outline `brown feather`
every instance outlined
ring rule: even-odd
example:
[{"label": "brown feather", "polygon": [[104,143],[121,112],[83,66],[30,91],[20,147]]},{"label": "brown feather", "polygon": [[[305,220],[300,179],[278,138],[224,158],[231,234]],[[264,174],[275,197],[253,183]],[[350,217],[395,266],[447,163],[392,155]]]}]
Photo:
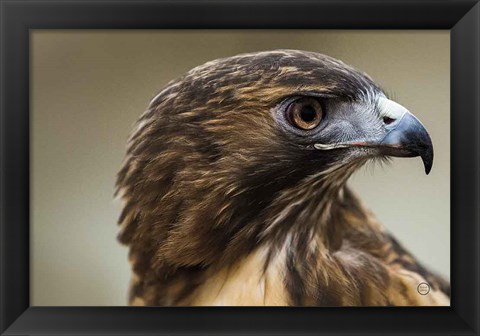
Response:
[{"label": "brown feather", "polygon": [[[345,185],[350,175],[368,160],[364,157],[343,164],[320,161],[309,151],[302,151],[278,130],[269,111],[284,97],[313,91],[355,100],[381,90],[369,77],[338,61],[323,55],[305,52],[281,50],[269,52],[248,54],[210,62],[169,83],[139,119],[128,144],[126,159],[117,179],[117,192],[125,202],[119,221],[121,228],[118,240],[129,246],[133,273],[129,303],[133,305],[311,305],[329,306],[350,305],[449,305],[449,284],[423,267],[389,235]],[[433,288],[428,295],[422,296],[415,290],[419,282],[428,282]]]}]

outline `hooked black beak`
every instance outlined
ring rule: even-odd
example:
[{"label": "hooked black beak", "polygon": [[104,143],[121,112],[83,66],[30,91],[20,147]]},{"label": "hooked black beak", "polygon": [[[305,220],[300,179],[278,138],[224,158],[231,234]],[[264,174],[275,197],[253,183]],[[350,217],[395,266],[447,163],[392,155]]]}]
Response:
[{"label": "hooked black beak", "polygon": [[419,156],[422,158],[424,165],[426,174],[430,173],[433,163],[433,147],[431,139],[425,128],[419,120],[412,114],[406,111],[400,119],[387,126],[388,133],[385,136],[378,144],[382,154],[398,157],[414,157]]},{"label": "hooked black beak", "polygon": [[[420,156],[423,161],[426,175],[430,173],[433,163],[433,146],[429,135],[425,128],[420,121],[403,106],[385,97],[378,97],[376,109],[380,117],[384,123],[380,131],[369,139],[369,129],[362,129],[363,125],[370,125],[362,120],[353,120],[352,123],[358,125],[358,129],[363,130],[363,132],[358,132],[348,141],[337,143],[316,143],[312,146],[317,150],[326,151],[344,148],[352,148],[357,147],[374,148],[374,155],[385,155],[399,157],[413,157]],[[358,113],[361,117],[364,114]],[[377,123],[374,127],[377,129]]]}]

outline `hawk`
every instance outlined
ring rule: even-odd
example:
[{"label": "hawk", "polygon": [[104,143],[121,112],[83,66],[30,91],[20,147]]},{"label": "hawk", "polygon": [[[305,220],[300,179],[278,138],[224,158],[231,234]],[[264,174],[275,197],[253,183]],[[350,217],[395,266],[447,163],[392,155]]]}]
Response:
[{"label": "hawk", "polygon": [[165,306],[228,305],[345,306],[380,306],[449,305],[450,284],[425,268],[380,224],[347,185],[348,177],[369,160],[386,160],[390,157],[421,157],[427,175],[432,167],[433,149],[429,134],[419,120],[403,106],[389,99],[384,91],[367,75],[331,57],[317,53],[293,50],[274,50],[240,55],[208,62],[171,81],[153,100],[137,122],[128,142],[126,158],[118,175],[116,191],[125,203],[119,219],[120,228],[119,241],[129,246],[129,260],[133,270],[129,299],[130,305]]}]

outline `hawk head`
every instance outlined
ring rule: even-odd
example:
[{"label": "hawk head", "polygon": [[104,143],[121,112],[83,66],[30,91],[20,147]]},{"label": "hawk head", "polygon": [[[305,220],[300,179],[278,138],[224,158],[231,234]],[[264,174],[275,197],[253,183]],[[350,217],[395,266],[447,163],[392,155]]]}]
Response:
[{"label": "hawk head", "polygon": [[381,88],[367,75],[335,59],[318,53],[289,50],[278,50],[248,54],[212,61],[193,69],[183,76],[171,82],[153,100],[145,113],[140,117],[128,143],[127,157],[118,177],[117,188],[126,203],[119,221],[122,226],[120,241],[130,245],[132,254],[143,261],[135,264],[138,273],[159,269],[163,275],[182,267],[203,267],[218,262],[228,262],[267,242],[281,242],[294,236],[308,237],[313,234],[320,234],[327,248],[333,248],[336,228],[330,223],[335,214],[335,205],[345,198],[344,186],[349,176],[368,160],[390,156],[422,157],[427,175],[432,166],[433,150],[429,135],[419,120],[404,107],[389,99]]}]

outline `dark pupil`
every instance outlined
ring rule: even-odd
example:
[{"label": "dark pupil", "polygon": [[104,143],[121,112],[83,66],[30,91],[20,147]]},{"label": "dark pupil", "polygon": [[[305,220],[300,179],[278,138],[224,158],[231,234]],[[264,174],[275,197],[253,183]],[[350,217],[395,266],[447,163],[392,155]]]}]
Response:
[{"label": "dark pupil", "polygon": [[314,107],[310,105],[305,105],[301,108],[300,115],[301,119],[306,122],[311,122],[315,119],[316,115],[316,113]]}]

